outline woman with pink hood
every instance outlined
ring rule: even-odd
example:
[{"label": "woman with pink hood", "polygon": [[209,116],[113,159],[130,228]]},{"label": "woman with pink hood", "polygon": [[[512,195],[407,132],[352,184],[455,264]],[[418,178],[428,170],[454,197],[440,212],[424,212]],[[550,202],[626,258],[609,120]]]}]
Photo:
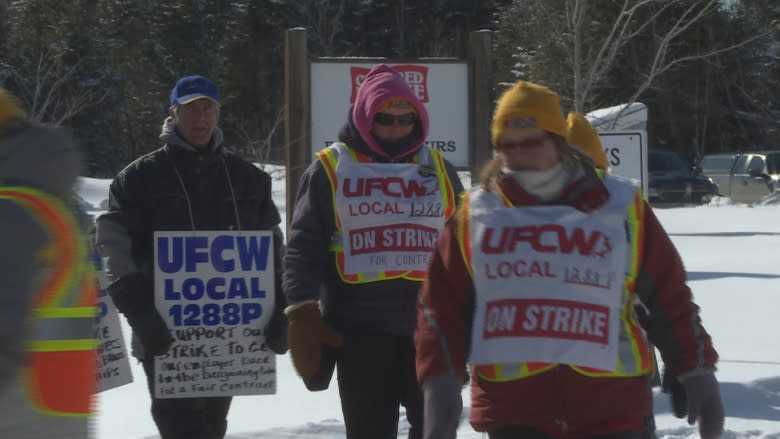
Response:
[{"label": "woman with pink hood", "polygon": [[453,214],[462,186],[453,167],[435,149],[425,146],[429,120],[426,110],[398,72],[381,63],[369,71],[359,89],[345,125],[340,129],[338,142],[321,151],[300,180],[284,264],[284,290],[288,300],[289,344],[294,367],[310,390],[322,390],[328,387],[335,366],[348,439],[370,438],[383,439],[398,438],[399,405],[405,406],[410,439],[422,438],[422,394],[416,382],[414,336],[418,292],[426,271],[428,258],[447,219]]}]

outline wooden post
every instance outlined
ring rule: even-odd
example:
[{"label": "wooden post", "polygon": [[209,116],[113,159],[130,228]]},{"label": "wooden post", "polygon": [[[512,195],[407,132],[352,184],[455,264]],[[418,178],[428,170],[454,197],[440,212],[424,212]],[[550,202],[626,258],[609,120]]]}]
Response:
[{"label": "wooden post", "polygon": [[286,219],[288,231],[291,221],[297,193],[299,180],[311,160],[310,153],[310,147],[309,70],[306,37],[306,32],[304,28],[293,28],[286,31],[285,36],[285,106],[286,110],[285,129],[286,189]]},{"label": "wooden post", "polygon": [[469,92],[471,133],[470,137],[471,149],[471,179],[472,185],[476,185],[479,178],[479,171],[484,164],[493,158],[493,150],[490,138],[490,129],[493,107],[492,78],[493,74],[492,39],[492,30],[480,30],[469,33],[468,57],[470,70],[472,79]]}]

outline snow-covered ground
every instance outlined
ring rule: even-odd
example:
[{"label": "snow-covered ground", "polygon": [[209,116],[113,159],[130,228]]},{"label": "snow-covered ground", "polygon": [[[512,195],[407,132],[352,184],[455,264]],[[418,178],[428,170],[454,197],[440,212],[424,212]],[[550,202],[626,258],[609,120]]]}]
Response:
[{"label": "snow-covered ground", "polygon": [[[658,216],[681,253],[687,268],[689,283],[702,310],[702,318],[721,356],[718,375],[727,413],[725,438],[780,438],[780,344],[776,325],[780,303],[780,202],[753,207],[734,205],[723,199],[717,199],[707,206],[656,210]],[[326,392],[309,393],[294,372],[288,354],[277,359],[277,395],[235,397],[229,417],[228,439],[335,439],[344,437],[343,421],[335,382]],[[145,380],[141,367],[132,361],[133,383],[100,394],[97,427],[99,439],[150,439],[158,437],[150,413]],[[656,394],[655,405],[659,437],[676,438],[699,437],[695,429],[671,415],[667,395]],[[80,182],[79,193],[94,214],[105,209],[109,181],[84,178]],[[274,176],[274,198],[284,217],[285,205],[284,171],[271,166],[269,170]],[[487,437],[473,431],[465,419],[459,430],[459,439],[473,439]],[[406,437],[406,421],[401,413],[399,438]],[[467,389],[463,395],[467,407],[470,401]]]}]

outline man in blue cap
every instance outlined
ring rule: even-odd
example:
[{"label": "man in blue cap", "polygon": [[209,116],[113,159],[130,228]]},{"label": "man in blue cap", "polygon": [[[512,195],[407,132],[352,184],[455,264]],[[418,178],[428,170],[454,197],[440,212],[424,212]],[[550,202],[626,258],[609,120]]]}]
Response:
[{"label": "man in blue cap", "polygon": [[231,397],[201,397],[166,399],[155,398],[154,356],[167,354],[174,340],[168,327],[156,308],[153,283],[155,263],[153,237],[155,231],[182,231],[273,230],[276,283],[275,309],[270,323],[263,332],[267,346],[278,355],[287,351],[286,320],[282,312],[285,302],[281,287],[281,265],[282,237],[279,226],[281,218],[271,196],[271,176],[230,152],[223,146],[223,132],[217,127],[220,110],[220,98],[217,85],[203,76],[187,76],[178,80],[171,92],[169,114],[163,125],[160,139],[165,143],[162,147],[132,162],[116,176],[110,187],[108,211],[97,219],[96,245],[104,260],[109,292],[118,310],[124,314],[133,331],[133,355],[143,363],[152,399],[151,412],[162,439],[222,439],[227,429],[227,417]]}]

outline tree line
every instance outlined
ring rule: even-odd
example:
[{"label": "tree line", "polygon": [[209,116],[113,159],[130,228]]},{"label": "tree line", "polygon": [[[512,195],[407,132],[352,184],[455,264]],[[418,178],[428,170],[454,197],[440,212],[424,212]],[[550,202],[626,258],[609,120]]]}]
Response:
[{"label": "tree line", "polygon": [[221,122],[229,147],[257,161],[283,162],[284,153],[284,32],[294,27],[306,28],[310,56],[381,57],[406,60],[421,57],[464,57],[468,32],[483,29],[493,30],[494,96],[515,79],[525,79],[547,85],[561,94],[565,110],[586,111],[639,100],[649,107],[650,148],[672,150],[689,159],[711,152],[779,148],[780,121],[780,4],[772,0],[171,0],[0,0],[0,84],[19,96],[33,120],[70,127],[88,152],[87,175],[108,178],[135,158],[160,146],[159,132],[167,111],[170,90],[178,77],[190,74],[204,74],[219,84],[223,107]]}]

